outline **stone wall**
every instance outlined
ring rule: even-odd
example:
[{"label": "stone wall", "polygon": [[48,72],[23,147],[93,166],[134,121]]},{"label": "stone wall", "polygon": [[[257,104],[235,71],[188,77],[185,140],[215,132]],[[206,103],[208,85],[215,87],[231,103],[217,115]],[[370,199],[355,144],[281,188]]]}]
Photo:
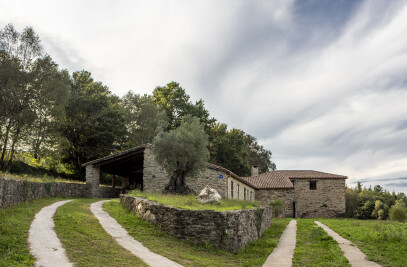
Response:
[{"label": "stone wall", "polygon": [[[25,181],[6,178],[0,178],[0,208],[4,208],[18,204],[25,201],[29,201],[40,198],[59,197],[91,197],[90,186],[85,184],[69,183],[42,183]],[[99,186],[97,196],[105,198],[118,197],[120,190],[109,187]]]},{"label": "stone wall", "polygon": [[293,217],[293,208],[294,194],[294,190],[290,189],[264,189],[262,190],[257,190],[256,193],[256,200],[260,201],[261,205],[265,205],[267,206],[273,201],[280,199],[282,200],[283,204],[281,213],[282,217]]},{"label": "stone wall", "polygon": [[272,207],[266,207],[249,210],[227,211],[220,212],[209,210],[186,210],[162,205],[142,198],[125,195],[120,195],[121,202],[125,207],[141,217],[155,225],[160,226],[162,230],[180,239],[187,240],[196,243],[210,243],[219,248],[234,252],[244,248],[248,244],[258,239],[266,229],[270,227],[272,223]]},{"label": "stone wall", "polygon": [[[227,184],[227,198],[232,199],[236,199],[250,201],[254,201],[256,198],[254,189],[232,177],[228,177]],[[232,192],[232,187],[233,189],[233,195]],[[233,187],[232,185],[233,182]]]},{"label": "stone wall", "polygon": [[[300,218],[312,218],[321,217],[328,218],[344,216],[346,212],[345,187],[345,179],[294,179],[294,189],[278,189],[258,190],[256,193],[256,199],[260,201],[263,205],[267,205],[272,201],[278,198],[283,199],[283,217],[293,217],[293,204],[295,201],[295,217]],[[310,181],[315,181],[317,185],[316,190],[310,190]]]},{"label": "stone wall", "polygon": [[[154,156],[150,148],[146,148],[144,151],[143,178],[143,190],[153,192],[161,193],[169,183],[170,175],[155,161]],[[197,193],[198,193],[207,185],[217,190],[220,195],[224,198],[226,197],[226,182],[228,174],[224,172],[219,170],[215,170],[208,168],[200,173],[195,177],[186,177],[186,184]],[[219,178],[221,174],[224,178]]]}]

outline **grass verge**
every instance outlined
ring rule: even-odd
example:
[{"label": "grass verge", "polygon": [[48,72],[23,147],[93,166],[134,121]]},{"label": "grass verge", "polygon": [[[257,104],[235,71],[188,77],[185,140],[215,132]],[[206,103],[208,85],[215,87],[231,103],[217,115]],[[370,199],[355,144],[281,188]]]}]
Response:
[{"label": "grass verge", "polygon": [[12,207],[4,209],[0,209],[0,266],[33,266],[35,259],[29,252],[27,242],[30,225],[36,214],[38,212],[44,207],[52,204],[57,201],[63,200],[63,198],[51,198],[47,199],[39,199],[28,202],[21,203]]},{"label": "grass verge", "polygon": [[297,219],[297,241],[295,251],[294,250],[293,266],[350,266],[349,262],[344,256],[336,241],[332,237],[328,236],[324,230],[315,224],[313,219]]},{"label": "grass verge", "polygon": [[123,207],[117,199],[104,204],[103,208],[125,228],[130,235],[154,252],[169,258],[185,266],[261,266],[265,261],[268,256],[276,246],[281,235],[290,219],[274,219],[272,227],[264,232],[262,237],[249,245],[246,249],[235,254],[224,251],[209,246],[196,245],[186,241],[179,240],[165,233],[158,228],[143,220]]},{"label": "grass verge", "polygon": [[167,194],[165,195],[148,192],[144,192],[137,190],[133,190],[129,195],[141,197],[145,198],[149,200],[157,202],[161,204],[179,208],[195,210],[209,210],[222,211],[231,210],[250,209],[261,206],[259,202],[239,201],[240,200],[222,199],[220,204],[215,204],[208,203],[202,204],[197,201],[195,195],[175,195]]},{"label": "grass verge", "polygon": [[11,178],[16,180],[20,180],[32,182],[48,183],[55,182],[70,183],[74,183],[85,184],[85,182],[76,180],[72,180],[63,178],[55,178],[51,176],[46,175],[46,174],[42,176],[36,176],[24,174],[22,175],[7,173],[1,173],[0,171],[0,178]]},{"label": "grass verge", "polygon": [[318,219],[343,237],[351,241],[363,251],[367,255],[367,259],[373,261],[377,262],[384,266],[407,266],[407,223],[403,223],[387,221],[346,219]]},{"label": "grass verge", "polygon": [[93,215],[90,210],[90,204],[99,200],[97,199],[79,199],[66,204],[58,209],[55,217],[55,230],[66,250],[68,258],[77,266],[147,266],[144,262],[123,248],[102,228],[97,219]]}]

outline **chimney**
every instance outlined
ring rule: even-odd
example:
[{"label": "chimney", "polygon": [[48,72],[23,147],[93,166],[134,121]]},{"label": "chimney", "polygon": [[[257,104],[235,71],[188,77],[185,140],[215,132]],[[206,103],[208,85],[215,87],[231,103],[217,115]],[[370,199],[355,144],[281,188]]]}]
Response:
[{"label": "chimney", "polygon": [[259,175],[259,170],[258,166],[254,165],[251,167],[251,175],[252,177],[255,176]]}]

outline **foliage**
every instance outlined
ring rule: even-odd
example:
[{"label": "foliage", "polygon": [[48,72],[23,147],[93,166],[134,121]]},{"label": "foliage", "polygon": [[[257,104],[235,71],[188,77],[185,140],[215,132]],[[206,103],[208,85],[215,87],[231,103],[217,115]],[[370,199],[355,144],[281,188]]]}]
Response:
[{"label": "foliage", "polygon": [[66,115],[60,126],[60,135],[66,138],[66,142],[63,147],[63,156],[64,162],[68,163],[78,177],[84,177],[84,169],[80,166],[85,162],[108,155],[113,152],[119,150],[126,134],[126,129],[124,121],[124,112],[120,102],[119,98],[111,93],[106,86],[99,82],[95,82],[91,77],[91,73],[84,71],[73,73],[72,88],[72,92],[66,110]]},{"label": "foliage", "polygon": [[168,127],[168,118],[165,112],[156,105],[154,103],[151,96],[146,95],[142,96],[129,92],[123,97],[123,105],[126,113],[128,136],[126,144],[126,148],[131,148],[142,144],[151,143],[157,134]]},{"label": "foliage", "polygon": [[343,237],[351,241],[367,255],[367,259],[378,263],[384,266],[405,266],[407,255],[407,223],[373,220],[340,219],[318,219],[323,223]]},{"label": "foliage", "polygon": [[282,212],[283,202],[281,198],[278,198],[269,203],[269,205],[273,207],[273,217],[275,218],[280,216]]},{"label": "foliage", "polygon": [[397,200],[390,210],[390,219],[393,220],[401,222],[404,222],[407,218],[407,209],[405,203],[401,200]]},{"label": "foliage", "polygon": [[169,191],[175,191],[186,186],[185,183],[185,179],[187,175],[193,177],[205,167],[208,159],[209,153],[207,149],[208,143],[208,137],[205,133],[202,125],[197,118],[187,115],[179,127],[168,132],[160,132],[154,140],[153,143],[153,151],[155,155],[155,159],[165,168],[170,175],[172,174],[169,185]]},{"label": "foliage", "polygon": [[331,237],[321,228],[315,224],[313,219],[297,219],[297,240],[293,260],[293,266],[350,266],[349,262],[344,256],[336,241]]},{"label": "foliage", "polygon": [[275,169],[275,165],[271,160],[271,152],[260,145],[256,138],[238,129],[227,129],[227,125],[216,121],[205,107],[202,98],[194,102],[178,82],[172,82],[155,88],[152,95],[138,95],[130,92],[122,98],[112,94],[106,86],[93,80],[90,73],[84,70],[70,74],[67,70],[61,70],[42,47],[39,37],[32,28],[27,27],[20,33],[10,23],[0,30],[0,170],[12,171],[14,160],[18,159],[18,153],[30,153],[28,161],[41,168],[50,169],[52,164],[56,171],[74,173],[79,179],[83,179],[84,169],[80,166],[85,162],[145,143],[151,143],[162,130],[169,131],[180,127],[185,120],[191,116],[198,119],[209,138],[207,146],[210,152],[209,161],[227,168],[240,176],[250,176],[251,165],[259,166],[260,173]]},{"label": "foliage", "polygon": [[127,230],[130,235],[154,252],[177,262],[185,266],[262,266],[266,259],[276,246],[281,235],[290,219],[273,219],[273,225],[263,233],[262,237],[248,245],[245,249],[235,254],[217,249],[209,246],[197,245],[186,241],[180,240],[165,233],[158,228],[140,218],[133,213],[128,211],[120,204],[118,200],[114,200],[104,204],[103,208]]},{"label": "foliage", "polygon": [[173,81],[165,86],[159,87],[161,86],[156,87],[153,92],[153,100],[156,105],[167,114],[169,121],[169,129],[174,129],[181,125],[183,120],[184,116],[189,115],[193,116],[199,119],[201,123],[205,126],[205,129],[208,129],[210,124],[216,120],[209,117],[209,112],[204,108],[204,104],[203,100],[199,100],[194,104],[190,101],[190,97],[182,87],[178,83]]},{"label": "foliage", "polygon": [[54,144],[56,140],[56,129],[55,124],[63,115],[63,107],[66,102],[69,91],[69,74],[65,71],[58,71],[58,65],[47,55],[43,56],[43,50],[38,36],[32,28],[25,28],[22,33],[17,32],[11,24],[0,30],[0,100],[2,104],[0,118],[0,136],[3,136],[3,140],[0,162],[3,170],[10,166],[15,155],[16,149],[20,146],[31,149],[36,159],[46,153],[45,146]]},{"label": "foliage", "polygon": [[203,204],[198,202],[196,199],[196,195],[186,195],[184,196],[168,194],[165,195],[148,192],[144,192],[137,190],[133,190],[129,195],[141,197],[166,205],[186,209],[199,210],[197,209],[207,210],[205,209],[220,211],[232,210],[249,209],[261,206],[258,202],[253,202],[236,200],[228,199],[222,199],[221,203],[214,203],[216,204],[207,203]]},{"label": "foliage", "polygon": [[397,194],[388,192],[388,191],[383,189],[381,186],[377,185],[373,189],[364,187],[362,189],[362,184],[359,183],[355,188],[346,188],[346,211],[347,217],[351,218],[366,219],[376,219],[385,220],[389,218],[389,207],[393,206],[396,201],[399,200],[404,203],[407,203],[407,197],[402,193]]},{"label": "foliage", "polygon": [[251,176],[251,166],[255,165],[259,167],[259,173],[261,173],[276,169],[275,165],[271,160],[271,152],[267,150],[262,146],[258,144],[257,139],[241,130],[235,129],[228,130],[226,124],[222,123],[213,123],[210,132],[210,140],[211,142],[209,147],[210,153],[210,160],[212,163],[220,165],[228,169],[241,176]]}]

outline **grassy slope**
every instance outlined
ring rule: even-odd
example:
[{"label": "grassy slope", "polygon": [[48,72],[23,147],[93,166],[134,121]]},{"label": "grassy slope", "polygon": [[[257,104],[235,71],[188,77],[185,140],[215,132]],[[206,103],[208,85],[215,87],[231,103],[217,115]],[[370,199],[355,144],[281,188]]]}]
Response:
[{"label": "grassy slope", "polygon": [[208,203],[204,204],[198,203],[195,195],[190,195],[186,196],[176,195],[167,194],[167,195],[158,194],[147,192],[143,192],[135,190],[129,194],[131,195],[138,196],[166,205],[179,208],[196,210],[199,209],[204,209],[220,211],[230,210],[249,209],[260,206],[259,202],[239,201],[240,200],[222,199],[221,204],[212,204]]},{"label": "grassy slope", "polygon": [[186,241],[181,241],[162,232],[159,228],[155,227],[138,217],[121,206],[118,200],[105,203],[103,207],[113,217],[137,240],[141,242],[152,251],[167,257],[185,266],[261,266],[277,244],[278,240],[290,219],[275,219],[271,228],[266,231],[260,239],[252,243],[244,250],[236,254],[223,251],[210,247],[194,245]]},{"label": "grassy slope", "polygon": [[62,199],[63,198],[52,198],[50,199],[39,199],[29,202],[24,202],[10,208],[0,210],[0,266],[33,266],[35,259],[29,253],[27,242],[30,225],[36,213],[40,211],[42,208]]},{"label": "grassy slope", "polygon": [[77,266],[147,266],[144,262],[120,246],[110,235],[106,233],[97,220],[90,211],[90,204],[99,200],[97,199],[79,199],[61,206],[57,211],[55,218],[55,229],[65,248],[69,259]]},{"label": "grassy slope", "polygon": [[351,241],[361,249],[366,254],[368,259],[379,263],[385,266],[407,266],[407,223],[402,223],[386,221],[346,219],[320,219],[320,221],[328,226],[343,237]]},{"label": "grassy slope", "polygon": [[74,183],[85,184],[85,182],[76,180],[72,180],[63,178],[56,178],[49,176],[46,175],[42,176],[34,176],[25,174],[21,175],[17,174],[5,173],[0,172],[0,178],[11,178],[16,180],[20,180],[32,182],[48,183],[55,182],[70,183]]},{"label": "grassy slope", "polygon": [[308,219],[297,219],[297,241],[293,261],[293,266],[350,266],[347,259],[343,255],[343,253],[334,239],[327,235],[325,231],[314,223],[314,220]]}]

